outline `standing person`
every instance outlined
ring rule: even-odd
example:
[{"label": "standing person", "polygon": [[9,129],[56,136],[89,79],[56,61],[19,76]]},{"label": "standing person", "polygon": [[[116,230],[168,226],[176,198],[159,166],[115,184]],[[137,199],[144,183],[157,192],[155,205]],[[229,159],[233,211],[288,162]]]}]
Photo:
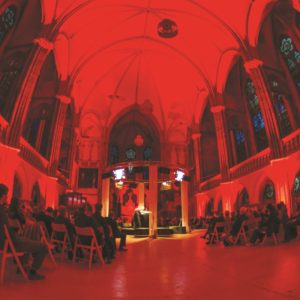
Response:
[{"label": "standing person", "polygon": [[116,238],[120,238],[119,251],[127,251],[126,244],[126,234],[122,232],[119,228],[117,223],[115,219],[115,216],[113,211],[111,211],[109,216],[107,219],[107,223],[111,226],[113,237],[113,245],[116,250],[116,244],[115,240]]},{"label": "standing person", "polygon": [[32,264],[28,272],[28,278],[31,280],[40,280],[45,277],[37,272],[41,267],[45,257],[48,252],[47,246],[41,242],[35,241],[30,240],[24,237],[19,237],[15,231],[11,230],[8,226],[8,214],[7,210],[6,205],[8,190],[7,186],[3,184],[0,184],[0,249],[3,249],[5,239],[5,235],[4,226],[5,224],[7,226],[13,243],[17,251],[26,253],[21,259],[23,265],[27,262],[28,258],[28,254],[31,254],[33,258]]}]

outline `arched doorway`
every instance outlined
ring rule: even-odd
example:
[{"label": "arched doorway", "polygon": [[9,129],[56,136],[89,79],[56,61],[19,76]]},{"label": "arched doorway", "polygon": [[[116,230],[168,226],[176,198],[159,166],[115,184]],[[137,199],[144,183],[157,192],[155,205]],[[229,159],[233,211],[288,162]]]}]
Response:
[{"label": "arched doorway", "polygon": [[22,196],[22,186],[20,178],[19,179],[18,175],[15,175],[14,177],[13,190],[12,194],[12,198],[16,198],[20,200]]},{"label": "arched doorway", "polygon": [[44,202],[41,196],[39,184],[36,182],[33,186],[31,196],[31,205],[34,207],[39,207],[44,208],[45,203]]},{"label": "arched doorway", "polygon": [[235,209],[238,210],[242,207],[249,206],[250,202],[249,200],[249,196],[248,192],[246,188],[244,188],[238,193],[235,205]]},{"label": "arched doorway", "polygon": [[261,202],[265,204],[272,203],[270,204],[274,204],[276,203],[276,199],[275,188],[273,182],[269,181],[267,181],[264,185],[262,189],[261,198]]},{"label": "arched doorway", "polygon": [[292,194],[292,210],[295,211],[300,204],[300,171],[296,176],[294,180]]}]

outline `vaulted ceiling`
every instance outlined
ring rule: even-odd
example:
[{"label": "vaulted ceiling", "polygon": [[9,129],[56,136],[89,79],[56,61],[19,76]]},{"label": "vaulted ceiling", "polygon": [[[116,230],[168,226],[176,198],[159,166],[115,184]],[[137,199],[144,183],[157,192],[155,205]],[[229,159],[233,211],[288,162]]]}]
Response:
[{"label": "vaulted ceiling", "polygon": [[[255,6],[252,0],[137,0],[64,0],[51,1],[45,0],[41,2],[45,21],[53,14],[59,26],[54,49],[58,71],[62,79],[70,78],[70,92],[75,101],[77,110],[85,114],[92,114],[98,123],[99,128],[110,126],[125,111],[137,105],[142,111],[155,119],[160,128],[167,133],[173,132],[179,140],[184,140],[188,126],[198,122],[210,94],[226,81],[227,74],[230,69],[234,56],[249,40],[249,33],[259,26],[260,16],[267,5],[274,1],[259,0]],[[161,37],[158,32],[159,23],[165,19],[176,22],[178,33],[174,37],[168,38]],[[257,15],[250,28],[251,15]]]}]

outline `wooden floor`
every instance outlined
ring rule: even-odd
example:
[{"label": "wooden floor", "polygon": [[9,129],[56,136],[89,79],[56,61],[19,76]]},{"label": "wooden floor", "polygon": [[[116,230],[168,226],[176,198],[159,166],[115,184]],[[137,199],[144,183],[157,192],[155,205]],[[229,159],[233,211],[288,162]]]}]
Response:
[{"label": "wooden floor", "polygon": [[197,299],[260,299],[264,300],[291,299],[300,299],[300,239],[288,244],[281,244],[277,246],[269,245],[254,247],[239,246],[230,248],[225,248],[221,246],[206,246],[204,240],[199,238],[199,233],[152,240],[129,237],[129,251],[125,253],[119,253],[117,259],[110,265],[101,266],[97,264],[89,271],[86,264],[59,263],[58,269],[52,269],[51,262],[47,260],[41,272],[47,276],[46,280],[39,282],[25,282],[20,275],[15,275],[15,266],[10,265],[4,286],[0,287],[0,300],[21,300],[88,299],[112,299],[132,299],[136,300],[149,299],[192,300]]}]

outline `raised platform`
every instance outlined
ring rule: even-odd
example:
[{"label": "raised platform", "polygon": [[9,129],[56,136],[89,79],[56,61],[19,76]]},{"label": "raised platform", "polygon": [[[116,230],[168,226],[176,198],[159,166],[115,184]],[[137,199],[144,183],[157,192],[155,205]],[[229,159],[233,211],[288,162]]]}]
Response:
[{"label": "raised platform", "polygon": [[[157,230],[157,235],[160,236],[170,236],[173,234],[185,234],[186,232],[186,227],[175,226],[171,226],[169,227],[158,227]],[[149,234],[149,228],[142,227],[140,228],[135,228],[137,229],[131,228],[123,228],[122,231],[123,232],[128,235],[133,235],[136,237],[147,237]]]}]

